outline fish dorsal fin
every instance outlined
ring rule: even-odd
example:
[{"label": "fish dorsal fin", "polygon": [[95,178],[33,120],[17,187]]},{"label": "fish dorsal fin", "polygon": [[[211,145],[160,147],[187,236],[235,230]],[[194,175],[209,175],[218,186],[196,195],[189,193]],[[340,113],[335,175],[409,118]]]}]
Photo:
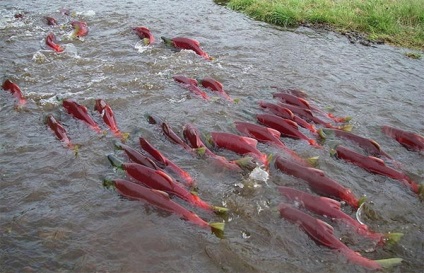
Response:
[{"label": "fish dorsal fin", "polygon": [[309,102],[302,98],[298,97],[299,102],[300,102],[306,107],[309,109],[311,108]]},{"label": "fish dorsal fin", "polygon": [[375,141],[371,139],[370,141],[372,145],[374,145],[379,152],[381,149],[380,145]]},{"label": "fish dorsal fin", "polygon": [[243,141],[250,145],[251,146],[257,147],[256,146],[258,142],[257,140],[249,137],[242,137]]},{"label": "fish dorsal fin", "polygon": [[315,168],[308,167],[307,169],[309,169],[307,170],[315,173],[320,176],[324,176],[325,175],[323,171]]},{"label": "fish dorsal fin", "polygon": [[316,219],[316,221],[317,225],[321,227],[328,233],[332,235],[334,234],[334,228],[332,226],[325,222],[319,219]]},{"label": "fish dorsal fin", "polygon": [[159,195],[163,196],[164,197],[169,200],[170,198],[169,194],[165,192],[160,190],[152,189],[151,191],[158,194]]},{"label": "fish dorsal fin", "polygon": [[155,170],[156,173],[166,179],[169,183],[169,184],[173,185],[175,184],[173,178],[172,178],[167,174],[163,171],[161,170]]},{"label": "fish dorsal fin", "polygon": [[290,118],[290,119],[294,119],[295,115],[294,114],[290,109],[286,108],[281,108],[282,111],[285,111]]},{"label": "fish dorsal fin", "polygon": [[274,137],[279,138],[280,138],[281,134],[279,131],[272,128],[267,127],[268,132],[272,134]]},{"label": "fish dorsal fin", "polygon": [[341,209],[341,205],[340,202],[331,198],[325,197],[320,197],[321,200],[332,208],[335,209],[339,210]]},{"label": "fish dorsal fin", "polygon": [[286,119],[285,122],[293,128],[297,130],[298,128],[298,127],[297,123],[291,120]]},{"label": "fish dorsal fin", "polygon": [[371,156],[368,157],[368,158],[376,163],[381,166],[386,166],[383,160],[382,159]]}]

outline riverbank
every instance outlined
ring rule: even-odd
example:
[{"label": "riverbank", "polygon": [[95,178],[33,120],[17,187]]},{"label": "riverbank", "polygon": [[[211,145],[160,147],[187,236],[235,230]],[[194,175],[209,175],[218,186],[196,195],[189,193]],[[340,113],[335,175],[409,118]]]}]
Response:
[{"label": "riverbank", "polygon": [[280,26],[287,27],[294,27],[302,25],[312,27],[327,28],[346,35],[351,42],[359,41],[365,45],[375,43],[386,43],[391,45],[413,49],[424,50],[424,3],[420,0],[371,0],[367,1],[361,0],[306,0],[302,1],[284,0],[231,0],[224,1],[229,8],[242,12],[255,19]]}]

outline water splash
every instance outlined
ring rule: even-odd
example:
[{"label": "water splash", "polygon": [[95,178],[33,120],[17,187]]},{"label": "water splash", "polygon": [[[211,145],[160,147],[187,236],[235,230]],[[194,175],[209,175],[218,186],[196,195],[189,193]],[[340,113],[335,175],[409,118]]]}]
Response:
[{"label": "water splash", "polygon": [[262,169],[261,166],[258,166],[254,169],[253,169],[249,176],[250,179],[266,183],[269,178],[269,173]]}]

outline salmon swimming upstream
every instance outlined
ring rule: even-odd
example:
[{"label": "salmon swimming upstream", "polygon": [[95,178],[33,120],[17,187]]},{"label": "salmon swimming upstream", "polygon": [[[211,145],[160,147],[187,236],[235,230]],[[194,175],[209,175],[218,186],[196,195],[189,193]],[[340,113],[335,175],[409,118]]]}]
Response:
[{"label": "salmon swimming upstream", "polygon": [[281,203],[279,208],[281,217],[300,226],[301,229],[312,239],[317,243],[326,247],[336,250],[347,258],[351,262],[373,270],[378,270],[400,264],[403,260],[399,258],[393,258],[378,260],[372,260],[364,257],[347,246],[338,239],[334,234],[334,228],[325,222],[309,215],[287,204]]},{"label": "salmon swimming upstream", "polygon": [[168,194],[162,191],[153,189],[122,179],[104,179],[103,185],[106,187],[114,186],[118,193],[127,198],[134,200],[143,201],[155,207],[181,216],[185,220],[204,228],[210,228],[213,233],[217,234],[217,236],[221,238],[225,223],[208,223],[193,212],[185,208],[179,204],[171,200]]}]

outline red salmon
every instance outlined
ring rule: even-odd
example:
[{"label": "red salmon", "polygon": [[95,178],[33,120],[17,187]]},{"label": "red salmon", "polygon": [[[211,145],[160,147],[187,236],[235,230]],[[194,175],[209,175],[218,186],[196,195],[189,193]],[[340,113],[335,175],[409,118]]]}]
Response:
[{"label": "red salmon", "polygon": [[21,90],[17,84],[13,82],[8,79],[6,79],[2,85],[2,87],[5,91],[9,91],[14,97],[18,99],[18,106],[23,106],[25,103],[26,105],[26,100],[23,95]]},{"label": "red salmon", "polygon": [[139,38],[143,40],[144,44],[147,45],[154,43],[155,39],[153,35],[149,29],[146,27],[144,26],[134,27],[133,29],[139,37]]},{"label": "red salmon", "polygon": [[68,113],[76,118],[81,120],[88,124],[90,127],[98,133],[101,133],[102,131],[99,126],[92,118],[88,113],[88,111],[86,107],[77,103],[74,101],[69,99],[65,99],[62,103],[64,108],[66,109]]},{"label": "red salmon", "polygon": [[49,33],[45,41],[47,45],[55,51],[59,53],[64,51],[64,48],[60,45],[56,43],[56,38],[54,34],[53,33]]},{"label": "red salmon", "polygon": [[114,186],[121,195],[130,199],[146,202],[153,206],[166,211],[180,215],[184,219],[197,225],[203,228],[211,228],[213,233],[217,231],[223,232],[224,227],[224,223],[208,223],[201,218],[196,214],[192,212],[175,202],[170,199],[167,193],[159,190],[151,189],[135,183],[126,180],[120,179],[115,179],[111,180],[105,180],[103,183],[105,187]]},{"label": "red salmon", "polygon": [[201,49],[200,44],[197,40],[192,39],[183,37],[178,37],[172,38],[170,39],[165,37],[161,37],[165,44],[169,46],[171,46],[178,49],[192,50],[193,51],[197,54],[201,56],[205,59],[209,60],[211,59],[207,53]]},{"label": "red salmon", "polygon": [[350,261],[370,269],[374,269],[375,270],[396,265],[401,263],[402,259],[398,258],[394,258],[381,260],[371,260],[362,256],[348,247],[335,237],[333,227],[326,223],[305,213],[286,204],[280,204],[280,216],[290,221],[290,222],[298,224],[308,235],[312,239],[319,244],[338,251],[346,257]]},{"label": "red salmon", "polygon": [[351,190],[343,186],[336,181],[326,176],[324,172],[318,169],[304,166],[296,163],[289,160],[284,159],[280,156],[277,156],[275,160],[275,167],[284,173],[288,174],[301,179],[308,183],[311,189],[317,193],[325,196],[330,197],[336,198],[344,201],[351,206],[356,209],[358,209],[360,204],[363,200],[358,199]]},{"label": "red salmon", "polygon": [[394,139],[407,149],[414,151],[419,151],[423,152],[424,150],[424,137],[416,133],[403,130],[389,126],[382,126],[382,132],[386,134],[388,136]]}]

